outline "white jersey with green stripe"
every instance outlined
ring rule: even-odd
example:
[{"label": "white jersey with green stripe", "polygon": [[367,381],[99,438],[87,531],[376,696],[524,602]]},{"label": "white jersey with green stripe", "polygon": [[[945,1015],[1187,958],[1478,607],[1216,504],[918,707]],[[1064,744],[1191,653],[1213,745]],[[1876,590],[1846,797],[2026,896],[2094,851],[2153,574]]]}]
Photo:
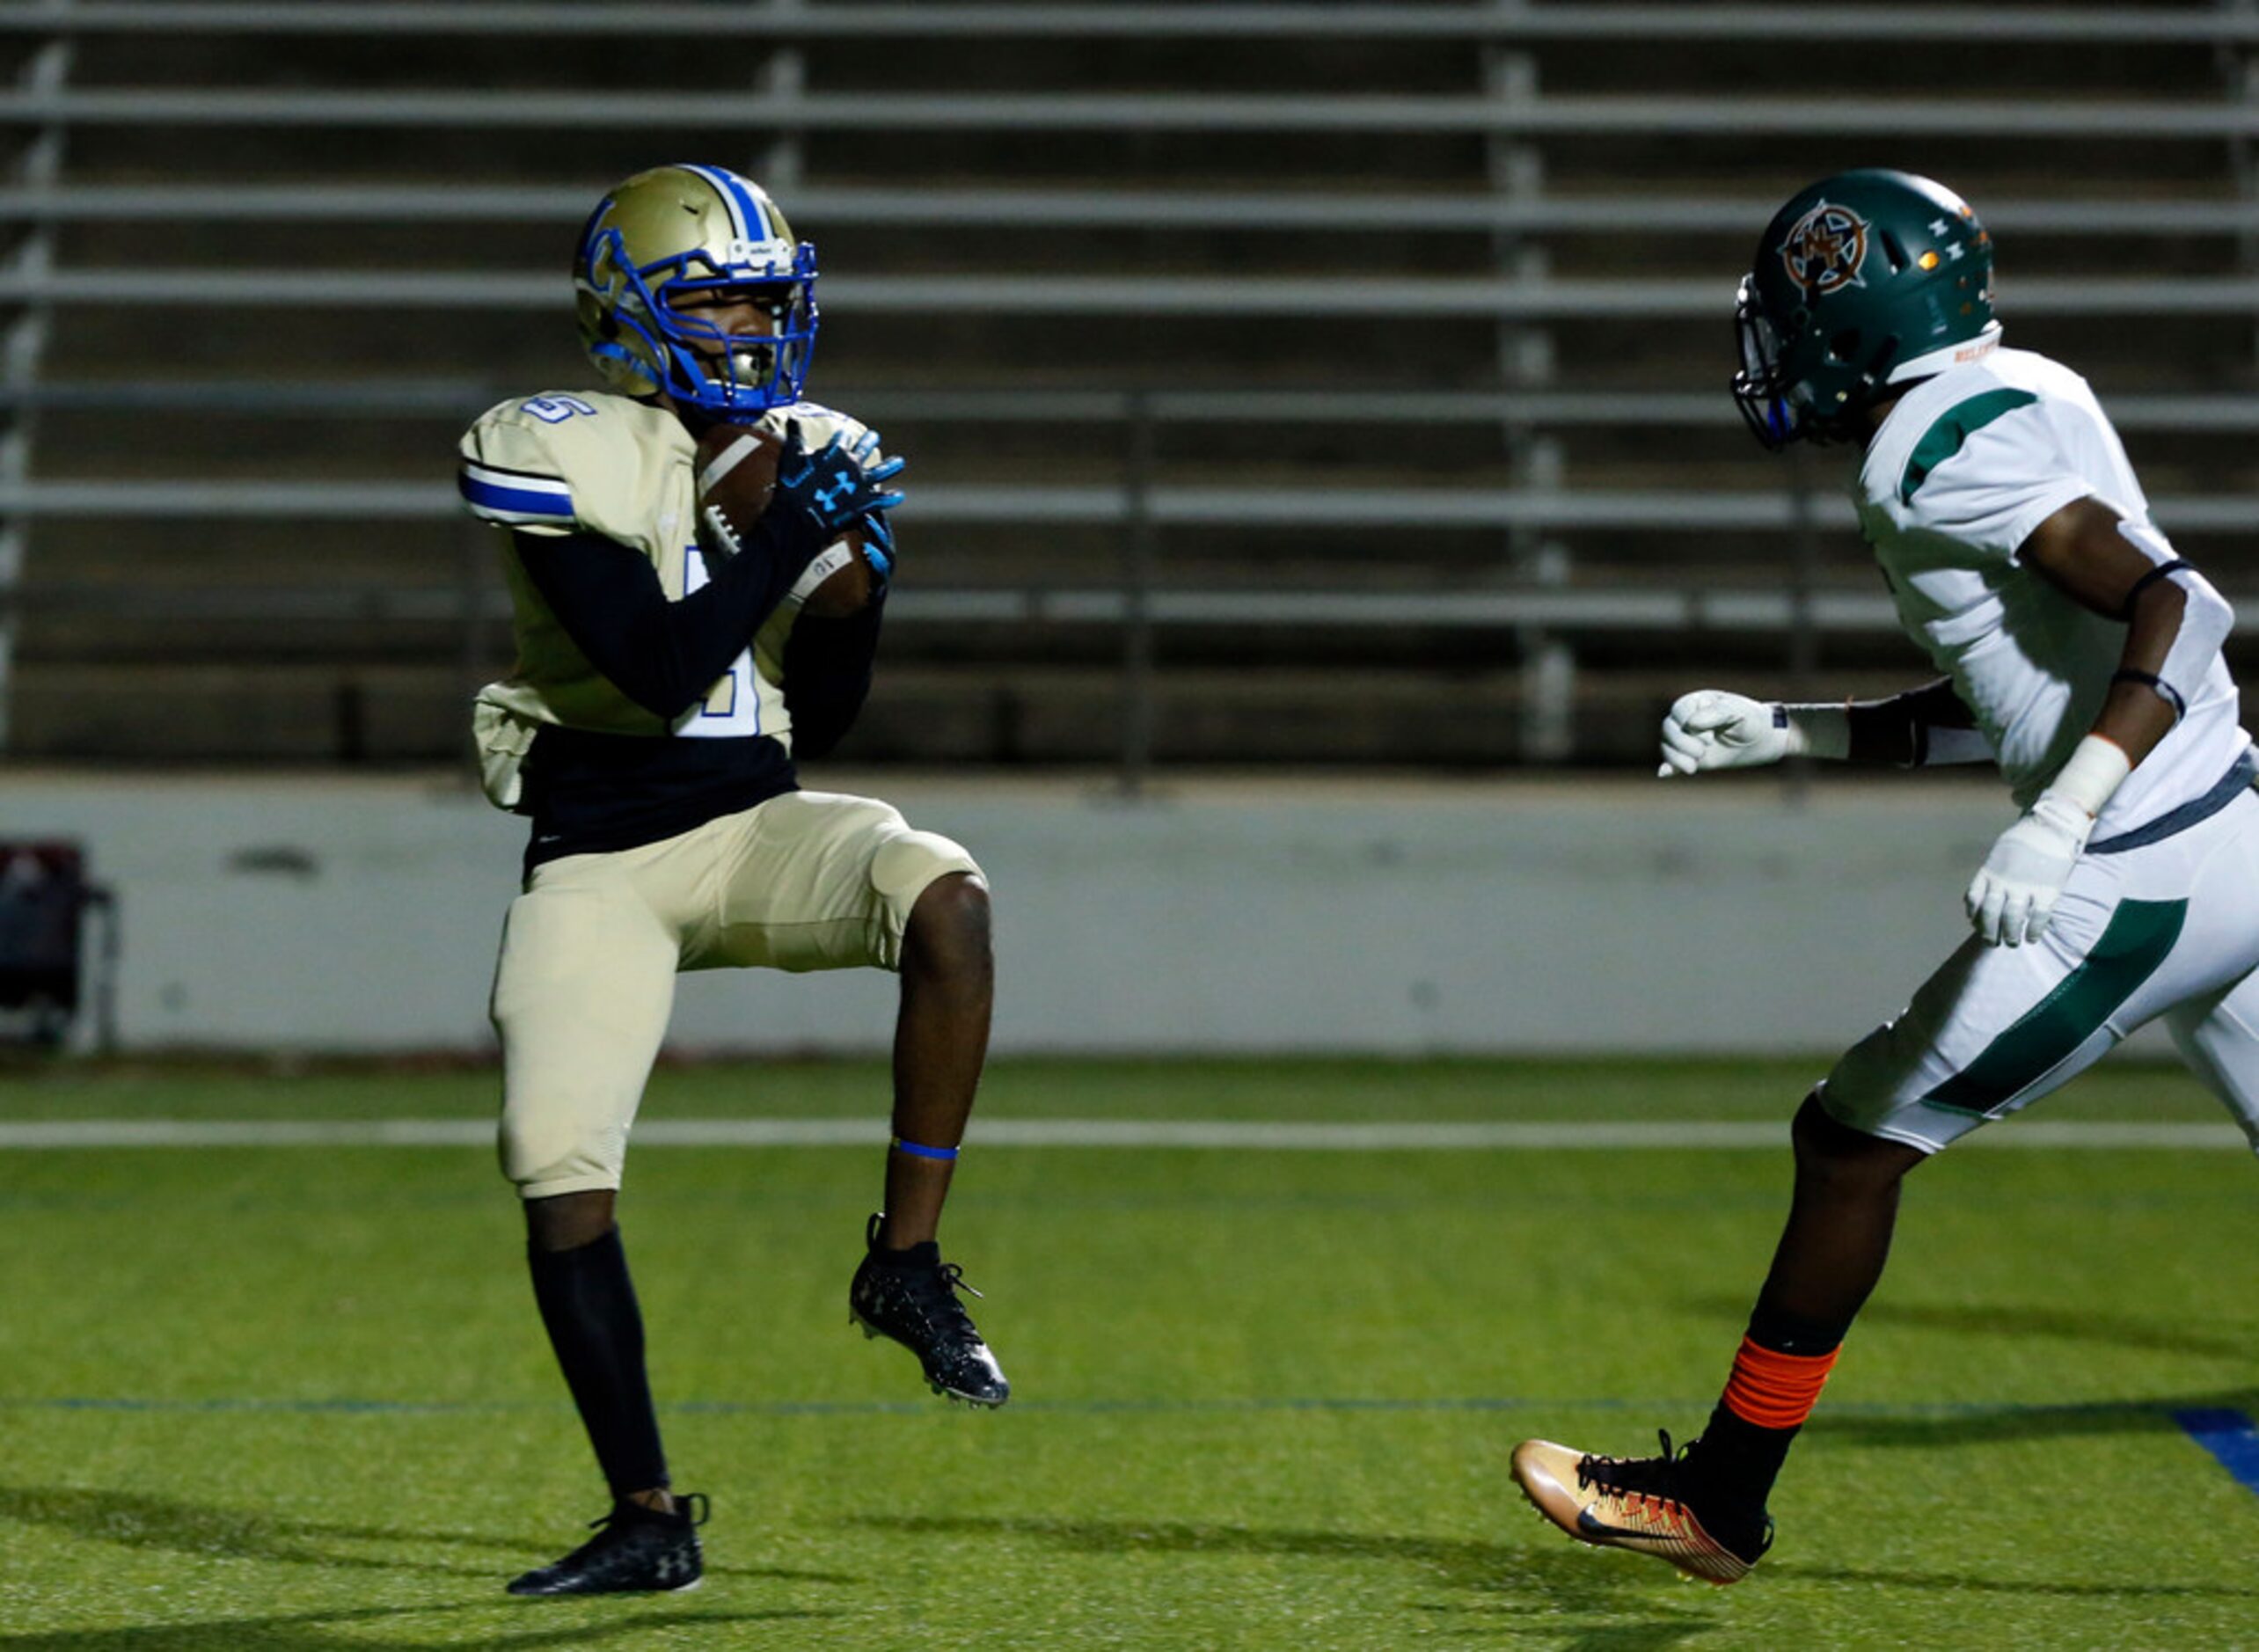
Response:
[{"label": "white jersey with green stripe", "polygon": [[[2113,427],[2083,378],[2034,352],[1996,349],[1919,384],[1898,400],[1871,440],[1853,493],[1861,527],[1891,590],[1903,628],[1949,679],[1994,752],[2020,806],[2028,806],[2051,780],[2097,716],[2122,655],[2125,626],[2086,610],[2018,558],[2027,537],[2056,510],[2090,495],[2129,522],[2149,525],[2148,504]],[[2224,662],[2215,657],[2181,720],[2115,794],[2096,828],[2098,837],[2137,827],[2212,788],[2251,742],[2238,724],[2238,693]]]}]

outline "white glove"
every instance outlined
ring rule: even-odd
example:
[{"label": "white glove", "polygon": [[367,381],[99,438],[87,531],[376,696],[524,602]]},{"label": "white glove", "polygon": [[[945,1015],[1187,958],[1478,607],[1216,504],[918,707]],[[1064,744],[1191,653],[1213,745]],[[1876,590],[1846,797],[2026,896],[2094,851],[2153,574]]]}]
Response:
[{"label": "white glove", "polygon": [[1776,763],[1791,754],[1789,727],[1776,726],[1775,705],[1725,691],[1701,690],[1681,696],[1671,706],[1661,727],[1662,762],[1656,771],[1661,778],[1721,769],[1759,766]]},{"label": "white glove", "polygon": [[2053,910],[2094,827],[2095,818],[2078,805],[2050,790],[2036,800],[2029,810],[2001,834],[1963,896],[1973,927],[1988,945],[2016,946],[2038,939],[2049,927]]}]

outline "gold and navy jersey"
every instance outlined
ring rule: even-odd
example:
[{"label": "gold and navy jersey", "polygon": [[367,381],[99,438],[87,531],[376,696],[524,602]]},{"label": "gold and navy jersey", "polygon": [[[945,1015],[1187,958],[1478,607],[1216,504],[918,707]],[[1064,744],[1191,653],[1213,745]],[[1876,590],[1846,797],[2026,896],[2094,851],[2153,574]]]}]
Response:
[{"label": "gold and navy jersey", "polygon": [[767,735],[789,747],[789,719],[783,702],[779,652],[793,616],[780,610],[698,705],[667,726],[597,673],[549,610],[523,565],[545,537],[596,533],[647,557],[670,601],[703,585],[707,570],[694,541],[693,440],[671,413],[615,395],[543,395],[502,404],[479,419],[462,439],[459,488],[472,515],[504,529],[503,562],[513,606],[516,663],[509,677],[488,685],[477,698],[476,728],[490,797],[506,808],[518,802],[516,764],[542,724],[627,735],[726,738]]},{"label": "gold and navy jersey", "polygon": [[[473,719],[486,791],[495,804],[535,815],[534,859],[641,841],[793,787],[791,719],[785,695],[785,651],[799,610],[784,603],[768,615],[722,676],[676,715],[663,716],[632,698],[593,664],[544,593],[559,594],[558,565],[537,566],[550,544],[562,558],[597,537],[647,559],[667,603],[676,603],[707,583],[708,567],[696,545],[692,437],[670,412],[614,394],[551,393],[502,403],[478,419],[460,442],[458,488],[472,514],[496,527],[512,608],[516,658],[511,674],[479,692]],[[864,434],[859,423],[806,402],[764,416],[772,428],[797,419],[809,444]]]}]

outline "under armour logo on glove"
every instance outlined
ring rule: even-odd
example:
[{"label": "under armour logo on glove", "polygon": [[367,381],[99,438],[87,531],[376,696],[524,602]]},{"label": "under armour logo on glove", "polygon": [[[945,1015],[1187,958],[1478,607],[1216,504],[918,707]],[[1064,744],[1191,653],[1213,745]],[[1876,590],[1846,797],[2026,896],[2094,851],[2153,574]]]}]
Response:
[{"label": "under armour logo on glove", "polygon": [[787,422],[786,445],[780,456],[771,509],[779,505],[811,522],[827,542],[874,514],[901,504],[904,494],[882,486],[905,468],[902,458],[892,458],[867,471],[861,468],[836,435],[814,456],[806,451],[798,420]]}]

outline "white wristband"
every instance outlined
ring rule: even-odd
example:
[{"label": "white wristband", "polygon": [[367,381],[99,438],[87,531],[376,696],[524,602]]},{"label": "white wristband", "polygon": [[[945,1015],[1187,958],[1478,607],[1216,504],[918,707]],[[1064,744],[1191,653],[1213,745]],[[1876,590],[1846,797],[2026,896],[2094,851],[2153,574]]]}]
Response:
[{"label": "white wristband", "polygon": [[2047,793],[2073,804],[2091,817],[2098,817],[2116,791],[2131,772],[2132,764],[2123,748],[2108,737],[2090,733],[2083,738],[2045,790]]},{"label": "white wristband", "polygon": [[1842,704],[1776,704],[1773,708],[1776,724],[1783,730],[1786,738],[1784,750],[1787,756],[1841,760],[1848,757],[1850,739],[1848,709]]}]

